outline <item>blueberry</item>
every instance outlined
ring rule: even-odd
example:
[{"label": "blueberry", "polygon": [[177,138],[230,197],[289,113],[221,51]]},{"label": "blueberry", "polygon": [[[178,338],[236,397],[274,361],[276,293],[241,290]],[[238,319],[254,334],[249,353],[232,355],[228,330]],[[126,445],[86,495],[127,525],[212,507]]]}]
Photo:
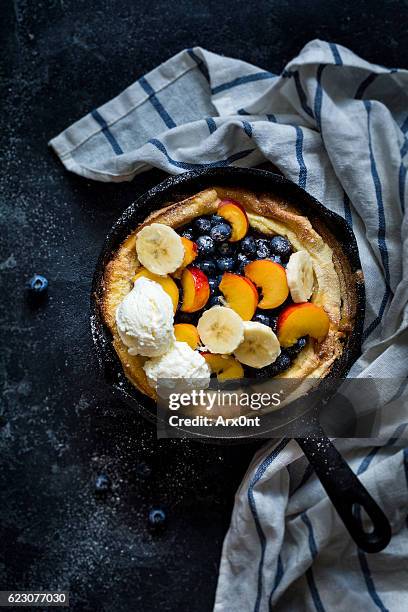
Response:
[{"label": "blueberry", "polygon": [[235,260],[231,257],[220,257],[217,261],[217,266],[220,271],[224,272],[233,270],[235,264]]},{"label": "blueberry", "polygon": [[282,260],[286,262],[289,258],[292,252],[292,248],[290,243],[287,239],[282,236],[276,235],[270,241],[270,246],[272,254],[279,256]]},{"label": "blueberry", "polygon": [[198,238],[197,238],[196,242],[199,256],[206,256],[211,255],[214,251],[214,243],[212,239],[208,236],[203,235]]},{"label": "blueberry", "polygon": [[220,223],[224,223],[225,221],[223,217],[215,214],[210,217],[210,221],[211,225],[212,226],[216,225]]},{"label": "blueberry", "polygon": [[242,253],[248,256],[249,257],[254,257],[256,254],[257,249],[257,245],[254,238],[250,236],[246,236],[242,241],[240,246]]},{"label": "blueberry", "polygon": [[282,262],[281,258],[278,256],[276,255],[272,255],[270,259],[274,262],[279,264],[280,265],[285,265]]},{"label": "blueberry", "polygon": [[276,375],[282,372],[290,367],[291,363],[291,359],[288,353],[284,350],[282,350],[280,354],[272,365],[272,367],[275,373],[274,375]]},{"label": "blueberry", "polygon": [[111,486],[111,482],[108,476],[104,474],[99,474],[101,475],[98,475],[95,481],[95,491],[98,493],[104,493],[108,492]]},{"label": "blueberry", "polygon": [[307,337],[300,337],[295,344],[288,348],[286,350],[290,357],[294,358],[306,345],[307,341]]},{"label": "blueberry", "polygon": [[225,242],[223,242],[219,244],[217,249],[219,254],[223,256],[233,256],[235,253],[235,248],[231,243]]},{"label": "blueberry", "polygon": [[186,238],[190,240],[194,240],[194,233],[192,228],[188,228],[184,230],[183,230],[181,234],[181,236]]},{"label": "blueberry", "polygon": [[213,277],[214,278],[209,278],[209,283],[211,294],[212,295],[217,291],[218,287],[219,284],[218,279]]},{"label": "blueberry", "polygon": [[136,468],[136,472],[139,477],[145,480],[147,480],[151,475],[152,471],[151,467],[147,463],[142,461],[137,464]]},{"label": "blueberry", "polygon": [[28,287],[30,292],[37,295],[45,293],[48,287],[48,280],[43,276],[38,274],[34,274],[34,275],[28,282]]},{"label": "blueberry", "polygon": [[237,269],[238,273],[243,274],[244,272],[244,268],[247,264],[251,263],[251,261],[247,256],[242,253],[238,253],[237,258]]},{"label": "blueberry", "polygon": [[177,311],[177,323],[187,323],[195,325],[197,317],[197,313],[189,313],[181,311]]},{"label": "blueberry", "polygon": [[200,234],[206,234],[210,232],[211,227],[211,223],[209,219],[207,218],[201,217],[196,219],[195,219],[193,224],[196,231]]},{"label": "blueberry", "polygon": [[148,516],[148,520],[149,526],[155,529],[164,528],[167,519],[165,511],[161,508],[152,508],[149,512]]},{"label": "blueberry", "polygon": [[277,331],[277,324],[278,318],[276,317],[270,317],[270,326],[273,332],[276,333]]},{"label": "blueberry", "polygon": [[268,316],[262,313],[256,313],[252,319],[255,322],[257,322],[265,325],[268,326],[270,325],[270,320]]},{"label": "blueberry", "polygon": [[256,257],[259,259],[264,259],[269,258],[271,254],[268,242],[266,239],[258,239],[256,242]]},{"label": "blueberry", "polygon": [[206,260],[202,260],[204,261],[200,261],[195,264],[202,272],[208,276],[213,276],[216,272],[216,266],[214,262],[212,261]]},{"label": "blueberry", "polygon": [[223,242],[229,239],[231,235],[232,231],[230,226],[226,223],[220,223],[213,226],[210,233],[212,239],[217,242]]},{"label": "blueberry", "polygon": [[208,307],[218,306],[222,305],[221,299],[219,295],[214,295],[212,296],[211,296],[207,304],[208,304]]}]

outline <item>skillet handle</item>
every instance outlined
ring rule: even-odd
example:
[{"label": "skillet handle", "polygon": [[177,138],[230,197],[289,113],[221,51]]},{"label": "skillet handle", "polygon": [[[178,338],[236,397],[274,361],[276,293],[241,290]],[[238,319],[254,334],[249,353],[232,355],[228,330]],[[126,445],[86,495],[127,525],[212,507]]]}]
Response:
[{"label": "skillet handle", "polygon": [[[388,519],[376,502],[368,492],[329,439],[323,435],[321,437],[297,438],[296,440],[311,464],[349,533],[359,548],[368,553],[374,553],[379,552],[387,546],[391,538],[391,529]],[[361,508],[365,511],[372,523],[372,531],[368,532],[364,530],[361,518]]]}]

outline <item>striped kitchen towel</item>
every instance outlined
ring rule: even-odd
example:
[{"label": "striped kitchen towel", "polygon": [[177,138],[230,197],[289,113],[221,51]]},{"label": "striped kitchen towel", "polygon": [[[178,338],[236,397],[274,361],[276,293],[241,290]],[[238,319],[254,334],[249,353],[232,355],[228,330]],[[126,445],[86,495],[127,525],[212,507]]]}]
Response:
[{"label": "striped kitchen towel", "polygon": [[395,536],[385,552],[368,556],[355,547],[294,441],[269,442],[255,457],[237,493],[231,524],[224,543],[215,604],[216,612],[245,612],[360,609],[401,611],[408,608],[408,454],[403,448],[406,413],[408,361],[407,304],[408,233],[406,207],[408,148],[408,71],[370,64],[340,45],[313,40],[277,75],[239,60],[219,56],[200,48],[185,50],[141,78],[108,103],[87,115],[49,142],[68,170],[99,181],[127,181],[148,168],[157,167],[173,174],[196,168],[232,165],[248,167],[268,161],[334,211],[344,216],[356,233],[366,281],[367,304],[362,357],[354,365],[351,376],[396,380],[392,393],[384,389],[381,440],[340,440],[337,445],[389,516]]}]

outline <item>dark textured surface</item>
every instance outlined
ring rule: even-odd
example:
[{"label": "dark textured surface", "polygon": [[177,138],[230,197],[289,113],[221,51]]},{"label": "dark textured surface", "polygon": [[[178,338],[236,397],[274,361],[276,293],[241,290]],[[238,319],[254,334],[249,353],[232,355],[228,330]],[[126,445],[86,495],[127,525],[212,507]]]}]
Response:
[{"label": "dark textured surface", "polygon": [[[186,46],[200,45],[217,52],[239,57],[272,71],[279,70],[310,39],[316,37],[344,44],[369,60],[391,66],[407,67],[406,2],[258,1],[254,10],[249,3],[181,0],[177,3],[81,0],[3,1],[0,8],[1,56],[0,172],[2,297],[1,301],[3,413],[1,419],[0,588],[58,588],[71,590],[72,610],[139,611],[209,611],[212,605],[222,540],[229,518],[234,493],[255,447],[212,448],[184,442],[156,442],[153,428],[112,399],[96,375],[88,321],[89,287],[99,249],[113,221],[144,189],[162,178],[153,172],[125,185],[93,184],[65,172],[46,146],[47,140],[83,114],[107,100],[146,71]],[[24,281],[34,272],[44,273],[50,280],[49,301],[35,310],[25,301]],[[166,506],[169,516],[168,530],[154,537],[145,526],[148,509],[156,503]],[[104,470],[112,479],[112,492],[102,499],[93,494],[94,477]],[[154,468],[150,480],[138,476],[138,461],[146,461]]]}]

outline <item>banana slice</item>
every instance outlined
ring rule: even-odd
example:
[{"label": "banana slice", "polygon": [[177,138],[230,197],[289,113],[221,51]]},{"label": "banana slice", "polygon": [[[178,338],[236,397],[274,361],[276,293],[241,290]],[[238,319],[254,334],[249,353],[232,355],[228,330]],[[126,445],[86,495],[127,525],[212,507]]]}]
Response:
[{"label": "banana slice", "polygon": [[153,223],[145,227],[137,234],[136,241],[136,251],[139,261],[146,269],[155,274],[164,275],[171,273],[181,266],[184,258],[184,247],[180,236],[170,227],[166,225],[157,223]]},{"label": "banana slice", "polygon": [[211,353],[228,354],[232,353],[242,341],[244,336],[244,330],[243,321],[236,312],[229,308],[221,306],[215,306],[204,312],[198,322],[197,329],[202,342]]},{"label": "banana slice", "polygon": [[314,280],[312,259],[306,251],[297,251],[290,256],[286,269],[286,276],[292,299],[296,303],[307,302],[312,295]]},{"label": "banana slice", "polygon": [[271,364],[276,360],[280,353],[280,344],[275,334],[269,326],[260,323],[251,321],[244,321],[244,340],[234,352],[235,357],[242,363],[255,368],[261,368]]}]

